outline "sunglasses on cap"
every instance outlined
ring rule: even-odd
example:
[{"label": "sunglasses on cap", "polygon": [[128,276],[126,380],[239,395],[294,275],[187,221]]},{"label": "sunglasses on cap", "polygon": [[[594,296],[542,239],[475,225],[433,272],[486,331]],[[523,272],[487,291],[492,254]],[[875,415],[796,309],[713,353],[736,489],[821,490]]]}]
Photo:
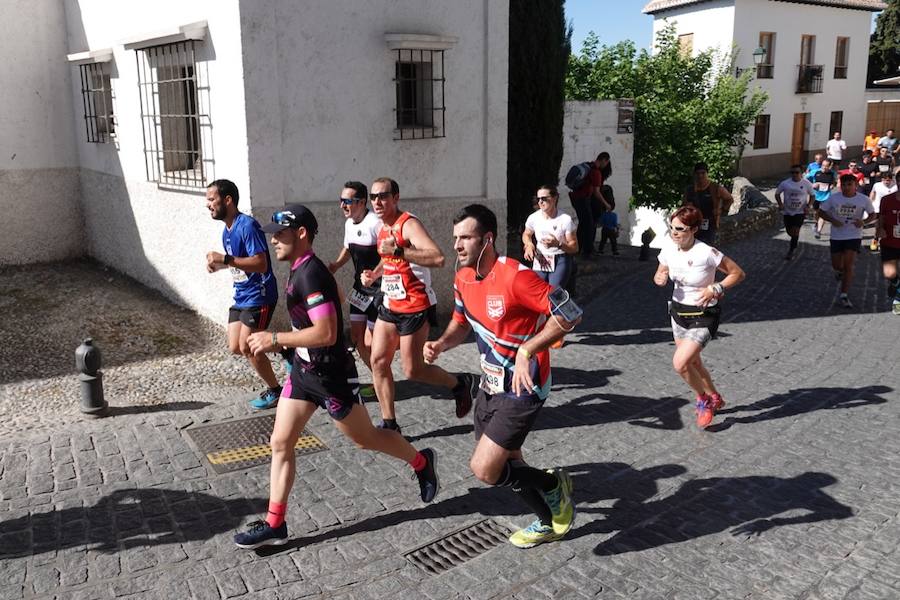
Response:
[{"label": "sunglasses on cap", "polygon": [[280,211],[272,214],[272,222],[281,226],[295,228],[299,228],[301,225],[298,220],[296,215],[290,211]]}]

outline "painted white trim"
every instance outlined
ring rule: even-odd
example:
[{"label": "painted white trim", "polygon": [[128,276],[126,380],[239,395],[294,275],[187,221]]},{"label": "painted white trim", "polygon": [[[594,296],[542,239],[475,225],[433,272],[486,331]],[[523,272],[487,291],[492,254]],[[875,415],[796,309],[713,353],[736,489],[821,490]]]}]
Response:
[{"label": "painted white trim", "polygon": [[458,43],[459,37],[455,36],[420,34],[398,33],[385,33],[384,35],[387,45],[390,50],[410,49],[419,50],[448,50]]},{"label": "painted white trim", "polygon": [[113,57],[113,52],[112,47],[98,50],[80,52],[66,55],[68,62],[78,65],[110,62]]},{"label": "painted white trim", "polygon": [[149,34],[144,34],[121,41],[126,50],[138,50],[154,46],[173,43],[190,40],[204,40],[208,32],[207,20],[169,28]]}]

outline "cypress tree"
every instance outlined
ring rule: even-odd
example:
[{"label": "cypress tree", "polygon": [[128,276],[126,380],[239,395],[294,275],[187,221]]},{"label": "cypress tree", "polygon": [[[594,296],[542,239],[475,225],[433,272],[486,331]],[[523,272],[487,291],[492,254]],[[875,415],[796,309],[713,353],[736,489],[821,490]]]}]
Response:
[{"label": "cypress tree", "polygon": [[562,0],[510,0],[509,8],[508,162],[507,166],[508,246],[512,255],[520,245],[520,234],[526,218],[532,211],[531,199],[540,185],[557,183],[563,151],[562,139],[565,95],[565,79],[570,51],[571,31],[566,25]]}]

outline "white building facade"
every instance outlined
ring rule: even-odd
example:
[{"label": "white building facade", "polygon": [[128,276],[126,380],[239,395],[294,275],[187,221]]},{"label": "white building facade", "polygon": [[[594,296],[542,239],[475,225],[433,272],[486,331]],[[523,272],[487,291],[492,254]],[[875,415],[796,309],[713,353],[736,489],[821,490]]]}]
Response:
[{"label": "white building facade", "polygon": [[879,0],[654,0],[642,10],[654,17],[654,36],[668,24],[674,24],[683,48],[695,53],[712,48],[728,53],[733,46],[737,52],[736,65],[737,69],[754,69],[753,52],[760,46],[767,51],[753,83],[766,92],[770,98],[757,122],[746,134],[751,143],[745,148],[741,162],[741,173],[749,178],[787,172],[789,165],[809,161],[814,153],[822,151],[835,131],[840,131],[848,147],[844,159],[858,156],[865,136],[866,104],[865,87],[872,12],[883,10],[886,6]]},{"label": "white building facade", "polygon": [[[0,263],[24,263],[87,255],[102,261],[212,319],[225,322],[232,288],[228,275],[205,273],[205,252],[221,249],[222,222],[213,221],[205,207],[205,185],[217,178],[233,179],[240,191],[239,209],[265,221],[275,209],[298,200],[310,206],[321,224],[315,250],[327,262],[337,255],[343,238],[343,219],[337,200],[344,181],[389,176],[400,182],[401,207],[420,216],[453,264],[450,219],[459,208],[473,202],[485,203],[497,212],[501,229],[506,228],[506,179],[508,8],[507,0],[409,0],[306,2],[287,0],[198,0],[191,2],[122,3],[111,0],[40,0],[16,4],[28,10],[1,9],[18,58],[0,82],[4,111],[25,117],[0,121],[0,202],[12,218],[0,225]],[[33,241],[48,211],[71,216],[59,241]],[[445,313],[452,305],[452,267],[433,271],[434,284]],[[13,90],[36,87],[41,102]],[[350,287],[350,266],[339,275],[343,286]],[[41,22],[39,35],[29,28]]]}]

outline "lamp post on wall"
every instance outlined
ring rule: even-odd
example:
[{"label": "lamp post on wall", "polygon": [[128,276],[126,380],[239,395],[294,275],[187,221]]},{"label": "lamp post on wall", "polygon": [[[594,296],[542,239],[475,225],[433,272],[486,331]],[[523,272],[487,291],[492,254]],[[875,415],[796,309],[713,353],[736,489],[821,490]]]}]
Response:
[{"label": "lamp post on wall", "polygon": [[[758,70],[759,66],[763,64],[765,60],[767,54],[767,50],[763,47],[759,46],[752,52],[752,56],[754,64],[754,69]],[[739,67],[736,67],[735,72],[735,77],[740,77],[740,76],[744,70]]]}]

